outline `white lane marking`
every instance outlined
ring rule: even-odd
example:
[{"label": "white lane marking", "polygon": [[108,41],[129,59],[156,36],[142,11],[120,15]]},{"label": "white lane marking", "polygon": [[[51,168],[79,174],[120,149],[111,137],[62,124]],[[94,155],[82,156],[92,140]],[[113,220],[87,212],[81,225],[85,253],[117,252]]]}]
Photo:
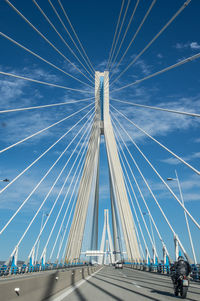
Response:
[{"label": "white lane marking", "polygon": [[141,286],[137,285],[136,286],[137,288],[141,288]]},{"label": "white lane marking", "polygon": [[61,301],[70,294],[74,291],[89,279],[97,273],[102,269],[104,268],[102,266],[102,268],[98,270],[98,271],[87,277],[85,279],[80,281],[72,287],[69,288],[62,293],[62,294],[55,298],[53,297],[48,300],[51,301]]},{"label": "white lane marking", "polygon": [[136,285],[135,281],[134,283],[133,281],[132,284]]},{"label": "white lane marking", "polygon": [[200,289],[200,286],[194,285],[191,284],[190,287],[196,288]]}]

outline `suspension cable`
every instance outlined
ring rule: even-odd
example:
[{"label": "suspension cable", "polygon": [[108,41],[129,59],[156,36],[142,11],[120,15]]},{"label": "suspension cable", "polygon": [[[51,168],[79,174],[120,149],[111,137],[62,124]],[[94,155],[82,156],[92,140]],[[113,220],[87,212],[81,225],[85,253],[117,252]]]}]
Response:
[{"label": "suspension cable", "polygon": [[111,57],[115,41],[119,25],[121,17],[122,12],[124,5],[125,0],[122,0],[122,4],[120,9],[120,13],[119,14],[117,23],[114,36],[113,39],[112,45],[111,48],[109,55],[109,57],[106,69],[108,70],[110,65],[111,59]]},{"label": "suspension cable", "polygon": [[13,5],[9,0],[5,0],[16,13],[24,19],[26,23],[32,27],[46,42],[58,53],[67,61],[76,69],[83,75],[83,74],[80,69],[69,60],[55,45],[51,43],[51,41],[46,38],[30,21]]},{"label": "suspension cable", "polygon": [[[122,152],[126,162],[128,166],[135,183],[142,199],[144,203],[148,213],[155,228],[159,238],[163,246],[164,247],[165,247],[167,254],[169,257],[169,253],[167,249],[163,239],[160,233],[152,216],[150,211],[143,194],[138,183],[131,167],[125,154],[121,145],[120,146],[121,152]],[[128,177],[128,173],[127,176],[129,179],[129,182],[138,206],[140,206],[138,200],[136,196],[131,182],[129,177]],[[133,157],[133,161],[143,179],[144,177],[142,173],[141,170],[136,162],[134,158]],[[117,127],[115,122],[112,120],[114,125],[117,130],[119,136],[123,142],[125,142],[124,141],[120,132]],[[124,168],[126,169],[125,165]],[[118,141],[119,143],[119,140]],[[148,189],[148,186],[147,187]]]},{"label": "suspension cable", "polygon": [[178,62],[178,63],[175,64],[165,68],[150,75],[143,78],[132,83],[117,89],[112,90],[112,92],[121,90],[130,86],[137,84],[146,80],[150,78],[152,78],[158,75],[166,72],[170,70],[180,66],[184,64],[192,61],[199,58],[200,57],[200,53],[199,53],[195,55],[194,55],[183,60]]},{"label": "suspension cable", "polygon": [[[200,226],[194,218],[187,209],[178,198],[174,193],[172,190],[159,173],[152,164],[147,158],[138,146],[133,139],[124,128],[121,124],[116,117],[114,117],[115,119],[126,134],[137,149],[143,157],[153,170],[169,191],[188,215],[200,231]],[[175,233],[166,217],[165,217],[166,221],[168,221],[168,226],[169,224],[170,228],[174,234],[176,234]],[[163,216],[165,216],[163,210],[162,212]],[[160,210],[162,210],[161,207],[160,208],[159,206]],[[160,206],[158,203],[156,204]],[[131,156],[131,153],[130,154]]]},{"label": "suspension cable", "polygon": [[[58,31],[56,28],[44,12],[39,5],[35,0],[32,0],[38,9],[44,17],[46,20],[57,34],[62,41],[67,47],[77,60],[86,71],[87,72],[88,72],[90,76],[91,76],[87,69],[85,67],[82,63],[78,57],[71,48],[63,37]],[[84,77],[88,79],[91,83],[93,83],[84,73],[79,70]],[[72,65],[75,66],[75,64]]]},{"label": "suspension cable", "polygon": [[0,74],[7,76],[8,76],[21,79],[36,83],[45,85],[59,88],[67,90],[75,91],[84,93],[88,92],[86,93],[93,93],[93,91],[82,90],[78,89],[71,88],[64,86],[59,85],[51,83],[38,80],[22,76],[14,74],[1,71],[0,70]]},{"label": "suspension cable", "polygon": [[[67,176],[60,190],[52,207],[45,222],[40,230],[40,232],[32,248],[28,257],[29,258],[30,258],[32,254],[34,249],[38,242],[43,232],[54,208],[65,186],[68,179],[75,164],[79,156],[80,152],[82,148],[81,148],[78,154],[77,154],[72,166],[69,171]],[[86,128],[86,129],[82,135],[73,151],[65,164],[62,170],[62,174],[66,168],[69,162],[74,154],[80,143],[84,135],[85,135],[91,124],[91,120],[89,124]],[[50,238],[54,229],[61,212],[63,207],[65,203],[66,198],[65,197],[60,207],[60,209],[56,217],[56,219],[50,233],[48,240],[50,240]],[[88,118],[87,122],[92,118],[93,114],[91,114],[90,118]],[[68,191],[69,193],[69,189],[68,187]],[[85,140],[86,142],[86,139]]]},{"label": "suspension cable", "polygon": [[167,112],[179,114],[184,115],[195,117],[200,117],[200,114],[192,113],[188,112],[180,111],[169,109],[157,107],[145,105],[135,103],[124,101],[119,100],[114,98],[110,98],[110,100],[111,100],[122,103],[127,104],[138,107],[150,109],[162,111]]},{"label": "suspension cable", "polygon": [[173,16],[164,26],[145,47],[134,59],[119,75],[112,83],[111,85],[123,75],[136,61],[153,43],[164,31],[178,16],[187,6],[192,0],[186,0],[186,1],[181,7]]},{"label": "suspension cable", "polygon": [[[83,143],[81,149],[82,151],[84,145],[84,150],[83,150],[80,158],[79,163],[74,173],[73,177],[71,181],[70,186],[67,193],[65,197],[65,201],[66,200],[70,188],[74,180],[78,170],[80,171],[79,172],[74,185],[73,184],[73,189],[64,215],[58,232],[52,249],[50,254],[49,261],[51,261],[55,248],[56,245],[60,234],[63,227],[63,224],[65,220],[70,205],[75,191],[76,191],[78,195],[77,183],[79,182],[79,178],[84,164],[85,163],[84,159],[83,161],[79,170],[79,168],[79,167],[84,155],[87,148],[87,144],[85,142],[85,146]],[[64,231],[63,235],[58,251],[58,255],[60,252],[60,250],[62,246],[64,237],[65,236],[65,232]],[[69,222],[71,215],[73,206],[75,203],[76,199],[74,199],[74,201],[72,205],[70,215],[68,218],[68,222]],[[89,136],[89,131],[88,134],[86,138],[87,141]],[[65,227],[65,231],[68,225],[67,223],[67,226]]]},{"label": "suspension cable", "polygon": [[[148,254],[150,254],[147,246],[146,241],[144,237],[138,217],[137,213],[135,209],[130,191],[126,178],[127,177],[130,184],[130,179],[128,177],[127,170],[125,169],[125,165],[120,152],[119,153],[119,149],[118,145],[117,145],[119,156],[122,163],[125,171],[126,177],[124,175],[124,179],[127,191],[128,191],[129,198],[131,202],[132,207],[134,211],[135,216],[137,221],[137,225],[139,226],[140,231],[145,247],[146,250]],[[140,250],[142,251],[143,258],[145,258],[141,243],[139,235],[136,224],[133,218],[134,225],[136,229],[136,233],[139,241]],[[135,193],[132,187],[132,191],[134,195],[135,198]],[[118,141],[119,143],[119,140]]]},{"label": "suspension cable", "polygon": [[[71,40],[81,56],[84,60],[86,63],[88,68],[88,64],[83,55],[76,44],[70,33],[66,27],[59,14],[55,7],[50,0],[48,0],[48,1],[57,17],[62,25],[69,36]],[[91,70],[85,67],[85,66],[79,59],[74,52],[74,51],[71,52],[74,54],[81,65],[86,71],[90,76],[91,77],[94,79],[93,73],[91,73]],[[65,40],[64,40],[65,42],[67,41]],[[71,47],[70,49],[72,50]],[[36,0],[32,0],[34,1]],[[90,69],[90,66],[89,67]]]},{"label": "suspension cable", "polygon": [[[66,236],[66,232],[69,224],[72,213],[74,209],[75,203],[76,205],[76,201],[78,194],[78,189],[76,189],[76,193],[74,199],[71,209],[68,219],[67,223],[65,227],[65,232],[64,230],[63,236],[59,249],[57,253],[56,259],[58,260],[60,255],[60,251],[61,251],[65,236]],[[84,161],[83,161],[76,181],[78,182],[73,186],[76,186],[79,181],[80,176],[83,169],[84,163]],[[64,248],[63,251],[62,259],[60,260],[62,260],[66,251],[68,239],[66,239],[66,243]],[[53,251],[52,253],[51,257],[53,255]]]},{"label": "suspension cable", "polygon": [[112,69],[112,68],[114,65],[118,56],[118,55],[123,43],[126,36],[129,28],[133,19],[134,16],[136,12],[136,10],[139,4],[140,0],[137,0],[137,1],[134,8],[133,12],[131,16],[125,32],[122,39],[119,47],[112,64],[110,67],[110,72]]},{"label": "suspension cable", "polygon": [[57,122],[56,122],[49,126],[31,135],[13,144],[1,150],[0,149],[0,154],[20,144],[39,134],[40,134],[45,131],[55,126],[56,125],[57,125],[70,118],[76,115],[85,109],[89,107],[94,104],[90,103],[92,104],[90,104],[66,117],[62,119]]},{"label": "suspension cable", "polygon": [[133,125],[147,136],[150,138],[160,146],[172,155],[177,159],[180,161],[192,170],[199,175],[200,175],[200,171],[199,171],[191,165],[188,163],[183,159],[177,155],[172,151],[149,134],[143,129],[137,125],[132,121],[129,119],[122,113],[113,106],[111,104],[111,106],[116,112],[122,116]]},{"label": "suspension cable", "polygon": [[[113,58],[116,48],[116,47],[118,43],[122,28],[127,14],[128,9],[130,4],[130,0],[128,0],[128,1],[125,11],[121,24],[118,34],[115,44],[111,58],[110,62],[111,60],[111,63]],[[109,69],[112,67],[110,65]],[[111,65],[113,64],[109,64]]]},{"label": "suspension cable", "polygon": [[[143,220],[143,222],[145,226],[148,236],[152,245],[152,247],[155,251],[157,256],[158,256],[156,248],[156,246],[155,246],[151,236],[145,220],[140,207],[138,203],[138,206],[141,216]],[[124,161],[119,151],[120,160],[121,158],[122,165],[125,171],[127,177],[129,181],[130,181],[127,171],[127,169],[126,169]],[[117,137],[116,137],[118,144],[119,145],[121,150],[122,150],[122,148],[119,141]],[[130,183],[132,182],[128,182]],[[124,153],[123,154],[124,156]]]},{"label": "suspension cable", "polygon": [[72,78],[77,81],[90,87],[92,87],[92,86],[82,81],[65,71],[54,64],[50,62],[34,52],[29,49],[23,45],[19,43],[15,40],[5,34],[1,32],[0,31],[0,35],[8,40],[14,44],[18,46],[26,51],[36,57],[42,61],[46,63],[57,70]]},{"label": "suspension cable", "polygon": [[[182,249],[184,253],[187,257],[188,259],[188,256],[180,240],[176,234],[174,230],[166,216],[159,203],[153,192],[150,187],[147,181],[143,175],[139,167],[133,157],[122,136],[121,135],[121,139],[127,150],[130,156],[143,179],[148,189],[156,203],[164,218],[168,225],[174,236],[176,236],[180,246]],[[129,137],[138,150],[139,150],[138,146],[136,144],[126,131],[118,121],[116,117],[114,117],[116,121],[117,121],[120,126],[125,132]],[[174,193],[174,197],[175,196],[177,200],[177,198]],[[169,188],[169,189],[171,188],[167,185]],[[142,152],[141,153],[144,155]],[[163,178],[162,180],[164,181]],[[165,247],[166,249],[166,246]]]},{"label": "suspension cable", "polygon": [[20,177],[35,164],[45,155],[60,141],[70,132],[87,116],[93,109],[93,108],[88,112],[74,125],[64,134],[55,142],[47,149],[37,158],[27,167],[11,181],[0,191],[0,195],[3,192],[11,185]]},{"label": "suspension cable", "polygon": [[[91,65],[91,69],[94,73],[95,71],[89,58],[86,53],[80,40],[78,37],[78,35],[77,35],[75,30],[65,10],[60,0],[57,0],[67,20],[76,38],[77,39],[80,46],[88,61],[89,65],[88,64],[89,68]],[[64,29],[66,27],[65,25]]]},{"label": "suspension cable", "polygon": [[94,97],[90,97],[92,98],[87,98],[79,100],[75,100],[71,101],[58,103],[54,104],[51,104],[39,106],[28,107],[22,108],[11,109],[5,110],[0,111],[0,114],[14,112],[24,111],[28,110],[32,110],[46,108],[60,106],[71,104],[77,103],[90,100],[94,99]]},{"label": "suspension cable", "polygon": [[115,71],[121,63],[126,55],[130,47],[134,41],[139,32],[148,16],[150,13],[153,7],[157,0],[153,0],[150,6],[143,19],[134,35],[127,48],[123,55],[117,64],[112,72],[113,73],[110,78],[110,80],[113,76],[115,72]]},{"label": "suspension cable", "polygon": [[78,132],[67,146],[65,149],[48,170],[42,178],[37,184],[28,196],[19,207],[6,224],[2,229],[0,232],[0,234],[2,234],[11,222],[20,211],[30,198],[40,185],[51,171],[57,163],[67,150],[79,134],[84,128],[85,124],[84,122],[84,124],[80,129]]}]

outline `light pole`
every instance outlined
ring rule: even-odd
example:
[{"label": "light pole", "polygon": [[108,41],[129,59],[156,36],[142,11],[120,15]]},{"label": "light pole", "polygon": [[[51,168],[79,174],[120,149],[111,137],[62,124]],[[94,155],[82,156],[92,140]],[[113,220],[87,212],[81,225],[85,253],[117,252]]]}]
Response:
[{"label": "light pole", "polygon": [[[185,209],[184,212],[187,228],[189,237],[192,250],[193,253],[194,263],[197,264],[196,255],[194,249],[193,241],[192,238],[190,229],[187,215]],[[177,181],[180,196],[183,206],[185,207],[182,191],[180,183],[176,169],[175,172],[176,178],[167,178],[168,181]]]},{"label": "light pole", "polygon": [[[38,240],[36,253],[35,260],[35,265],[37,262],[37,260],[39,248],[40,242],[41,234],[39,236],[39,240]],[[43,212],[41,222],[40,228],[40,232],[38,233],[41,233],[42,228],[43,227],[44,217],[49,215],[48,214],[48,213]]]},{"label": "light pole", "polygon": [[147,215],[149,218],[149,222],[151,230],[153,242],[154,244],[154,248],[155,246],[155,239],[153,230],[152,223],[150,216],[148,212],[143,212],[143,215]]},{"label": "light pole", "polygon": [[9,182],[9,179],[5,178],[6,179],[0,179],[0,182]]}]

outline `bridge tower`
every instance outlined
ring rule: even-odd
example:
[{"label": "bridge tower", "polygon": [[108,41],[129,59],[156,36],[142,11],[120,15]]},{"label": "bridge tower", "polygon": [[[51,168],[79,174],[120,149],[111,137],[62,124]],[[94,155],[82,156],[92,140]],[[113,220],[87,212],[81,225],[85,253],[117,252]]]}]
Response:
[{"label": "bridge tower", "polygon": [[129,261],[140,261],[141,257],[133,221],[131,209],[129,203],[121,166],[119,158],[113,129],[109,111],[109,71],[102,72],[95,72],[95,115],[90,137],[82,176],[79,187],[76,206],[67,244],[65,261],[72,262],[74,258],[80,258],[82,242],[86,220],[89,201],[92,199],[94,203],[93,210],[92,238],[91,249],[96,250],[98,249],[98,220],[99,186],[99,163],[100,141],[100,136],[104,134],[108,161],[108,166],[110,182],[110,196],[111,202],[113,237],[115,259],[116,261],[120,248],[120,243],[119,238],[123,237],[123,241],[126,249],[127,257]]}]

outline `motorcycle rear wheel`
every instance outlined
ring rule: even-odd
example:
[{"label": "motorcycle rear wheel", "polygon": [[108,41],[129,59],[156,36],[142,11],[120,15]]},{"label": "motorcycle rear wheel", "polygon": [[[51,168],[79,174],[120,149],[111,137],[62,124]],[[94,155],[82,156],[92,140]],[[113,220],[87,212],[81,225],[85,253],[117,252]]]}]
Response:
[{"label": "motorcycle rear wheel", "polygon": [[187,293],[188,289],[188,287],[184,286],[181,288],[180,294],[183,299],[186,298]]}]

